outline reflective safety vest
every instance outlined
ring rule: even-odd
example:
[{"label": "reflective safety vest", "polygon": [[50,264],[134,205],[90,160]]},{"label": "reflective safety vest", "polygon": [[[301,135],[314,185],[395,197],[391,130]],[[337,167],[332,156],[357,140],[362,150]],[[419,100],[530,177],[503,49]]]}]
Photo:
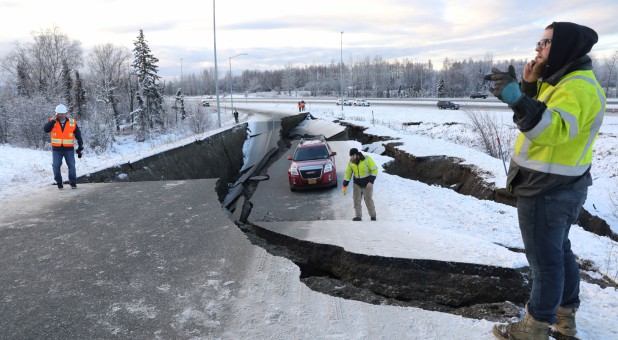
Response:
[{"label": "reflective safety vest", "polygon": [[544,102],[547,107],[537,125],[529,131],[520,133],[515,144],[512,160],[518,165],[525,168],[545,173],[567,176],[579,176],[585,173],[592,163],[592,149],[603,120],[606,103],[605,93],[591,70],[582,70],[569,73],[562,78],[556,86],[552,86],[546,82],[542,82],[537,99]]},{"label": "reflective safety vest", "polygon": [[349,181],[351,180],[353,173],[355,178],[359,179],[364,178],[371,176],[377,176],[378,172],[377,166],[373,160],[369,157],[365,155],[365,159],[356,164],[352,162],[348,162],[344,177],[344,180]]},{"label": "reflective safety vest", "polygon": [[[74,147],[74,132],[76,128],[76,123],[75,119],[67,118],[67,120],[65,123],[64,130],[63,130],[60,122],[56,122],[50,132],[51,141],[51,145],[55,147]],[[52,121],[51,117],[49,120]]]}]

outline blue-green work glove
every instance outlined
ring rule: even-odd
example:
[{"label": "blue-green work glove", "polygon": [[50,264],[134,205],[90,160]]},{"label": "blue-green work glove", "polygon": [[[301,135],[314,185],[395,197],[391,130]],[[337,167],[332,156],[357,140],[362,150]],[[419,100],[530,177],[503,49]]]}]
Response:
[{"label": "blue-green work glove", "polygon": [[496,68],[492,68],[491,74],[485,76],[484,79],[487,80],[494,81],[494,87],[490,89],[495,96],[502,101],[512,107],[514,105],[524,96],[520,89],[514,67],[510,65],[507,72],[502,72]]}]

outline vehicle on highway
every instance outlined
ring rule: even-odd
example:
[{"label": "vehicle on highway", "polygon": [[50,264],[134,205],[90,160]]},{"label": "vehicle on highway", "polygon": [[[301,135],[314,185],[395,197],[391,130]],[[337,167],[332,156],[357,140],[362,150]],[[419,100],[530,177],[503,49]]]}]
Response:
[{"label": "vehicle on highway", "polygon": [[487,95],[482,93],[483,92],[476,92],[469,96],[471,97],[469,98],[473,99],[479,98],[486,99],[488,97]]},{"label": "vehicle on highway", "polygon": [[452,102],[450,101],[438,101],[437,104],[438,108],[441,109],[447,109],[458,110],[460,107],[460,105]]},{"label": "vehicle on highway", "polygon": [[321,187],[337,187],[337,175],[334,156],[337,154],[331,149],[324,136],[324,135],[311,138],[302,138],[292,156],[288,156],[288,160],[292,161],[288,171],[288,175],[290,190],[294,191],[298,189],[303,189]]},{"label": "vehicle on highway", "polygon": [[205,107],[209,107],[210,106],[210,102],[207,100],[202,100],[201,103],[201,105]]},{"label": "vehicle on highway", "polygon": [[353,101],[353,105],[356,106],[370,106],[370,103],[367,101],[363,99],[356,99]]},{"label": "vehicle on highway", "polygon": [[[346,106],[352,106],[352,101],[347,99],[343,99],[343,105]],[[338,99],[336,102],[336,104],[337,106],[342,105],[342,99]]]}]

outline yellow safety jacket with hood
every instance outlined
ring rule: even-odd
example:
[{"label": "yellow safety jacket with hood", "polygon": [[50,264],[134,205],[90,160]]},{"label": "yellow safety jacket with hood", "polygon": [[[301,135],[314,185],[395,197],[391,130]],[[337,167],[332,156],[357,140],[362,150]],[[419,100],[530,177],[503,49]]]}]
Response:
[{"label": "yellow safety jacket with hood", "polygon": [[354,177],[354,183],[362,188],[366,187],[368,183],[374,183],[378,173],[378,168],[376,164],[373,159],[358,152],[360,159],[358,165],[352,162],[348,162],[344,177],[343,185],[345,188],[352,179],[352,174]]},{"label": "yellow safety jacket with hood", "polygon": [[606,100],[605,95],[592,70],[592,62],[587,54],[598,39],[596,32],[590,28],[572,23],[554,22],[551,48],[542,78],[536,84],[523,81],[521,86],[525,96],[512,107],[514,114],[513,119],[521,132],[516,141],[507,178],[507,188],[516,195],[531,196],[547,192],[559,187],[566,188],[583,189],[592,184],[590,169],[592,161],[592,149],[603,120]]}]

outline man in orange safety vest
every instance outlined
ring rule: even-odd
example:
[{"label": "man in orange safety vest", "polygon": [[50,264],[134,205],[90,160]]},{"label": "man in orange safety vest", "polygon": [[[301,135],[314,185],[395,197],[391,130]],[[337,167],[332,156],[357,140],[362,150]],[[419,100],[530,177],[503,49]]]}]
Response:
[{"label": "man in orange safety vest", "polygon": [[[54,118],[49,118],[47,123],[44,126],[44,131],[50,134],[52,149],[54,178],[58,189],[63,189],[63,182],[60,168],[62,164],[63,157],[69,170],[69,183],[73,189],[77,189],[76,180],[76,174],[74,153],[77,153],[79,158],[82,158],[83,146],[83,142],[80,130],[75,119],[67,117],[67,107],[61,104],[56,106]],[[78,148],[74,149],[75,140],[77,140]]]}]

